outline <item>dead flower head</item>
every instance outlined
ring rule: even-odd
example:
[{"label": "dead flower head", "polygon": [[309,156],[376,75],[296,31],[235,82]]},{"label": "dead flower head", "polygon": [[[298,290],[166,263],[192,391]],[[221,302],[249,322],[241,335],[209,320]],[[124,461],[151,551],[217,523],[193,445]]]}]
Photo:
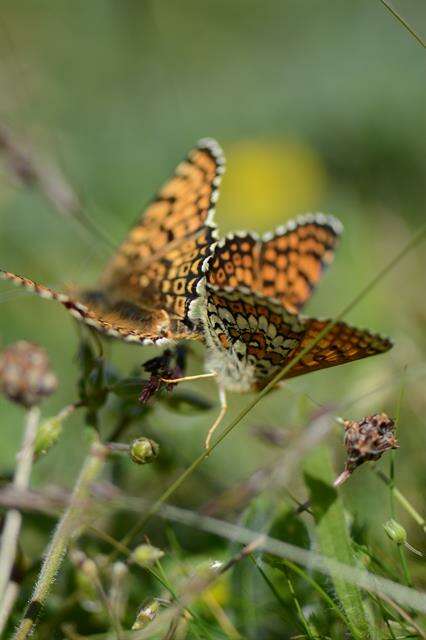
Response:
[{"label": "dead flower head", "polygon": [[391,449],[397,449],[399,446],[395,434],[395,423],[386,413],[381,413],[365,417],[360,422],[348,420],[344,421],[345,434],[344,439],[344,445],[347,451],[347,458],[344,470],[334,483],[337,486],[343,483],[353,472],[356,468],[365,462],[378,460],[387,451]]},{"label": "dead flower head", "polygon": [[10,400],[29,408],[40,403],[43,398],[52,394],[57,388],[57,379],[50,367],[50,363],[46,351],[37,345],[26,341],[19,341],[6,347],[0,355],[0,388],[3,394]]}]

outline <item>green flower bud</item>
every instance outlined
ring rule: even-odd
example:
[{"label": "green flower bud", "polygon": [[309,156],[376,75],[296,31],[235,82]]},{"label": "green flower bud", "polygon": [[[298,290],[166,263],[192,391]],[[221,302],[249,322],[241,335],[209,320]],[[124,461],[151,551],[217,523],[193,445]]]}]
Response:
[{"label": "green flower bud", "polygon": [[130,456],[133,462],[137,464],[145,464],[150,463],[158,456],[159,450],[159,445],[154,441],[145,437],[141,437],[133,441],[130,450]]},{"label": "green flower bud", "polygon": [[37,457],[42,454],[46,454],[49,449],[57,442],[62,432],[62,421],[57,415],[55,417],[48,419],[41,424],[37,432],[34,448],[34,455]]},{"label": "green flower bud", "polygon": [[407,535],[405,529],[398,522],[393,519],[390,519],[383,525],[386,533],[392,541],[399,545],[401,544],[405,544],[407,539]]},{"label": "green flower bud", "polygon": [[158,560],[164,556],[164,552],[160,549],[148,544],[142,544],[135,548],[131,555],[131,560],[137,564],[143,567],[147,567],[152,565]]}]

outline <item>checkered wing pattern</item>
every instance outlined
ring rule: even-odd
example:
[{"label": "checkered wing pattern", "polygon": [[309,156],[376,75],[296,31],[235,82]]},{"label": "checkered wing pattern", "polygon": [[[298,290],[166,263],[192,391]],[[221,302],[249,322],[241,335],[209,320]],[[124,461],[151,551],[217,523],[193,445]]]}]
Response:
[{"label": "checkered wing pattern", "polygon": [[250,233],[232,234],[217,244],[208,271],[208,282],[219,287],[246,287],[250,290],[279,300],[286,308],[295,312],[300,311],[310,297],[326,266],[332,262],[335,249],[342,227],[339,221],[333,217],[316,214],[301,217],[272,233],[268,233],[261,239]]},{"label": "checkered wing pattern", "polygon": [[[203,321],[211,354],[210,366],[217,371],[226,386],[241,390],[261,388],[307,345],[313,341],[319,333],[330,321],[305,318],[286,310],[279,304],[267,298],[243,290],[221,289],[207,284],[206,289],[206,302]],[[387,351],[392,346],[389,340],[339,321],[329,333],[288,373],[287,377],[302,375],[316,370],[338,365]]]},{"label": "checkered wing pattern", "polygon": [[214,207],[217,200],[219,183],[224,169],[224,158],[219,146],[214,140],[204,139],[190,152],[185,160],[179,164],[173,175],[158,193],[136,225],[131,231],[106,269],[100,281],[100,289],[114,297],[124,297],[134,303],[142,302],[150,307],[163,309],[174,319],[180,320],[190,325],[189,310],[197,295],[197,287],[216,238],[216,230],[213,220]]},{"label": "checkered wing pattern", "polygon": [[199,284],[216,238],[216,230],[213,221],[214,205],[217,199],[220,179],[224,169],[224,159],[219,145],[214,140],[206,139],[201,141],[178,166],[174,174],[159,192],[139,222],[133,229],[105,270],[97,288],[91,291],[78,291],[74,297],[48,288],[27,278],[5,271],[0,271],[0,277],[11,281],[45,298],[52,299],[62,304],[73,316],[103,333],[127,341],[146,344],[186,338],[201,339],[200,331],[194,329],[188,315],[191,307],[197,301]]},{"label": "checkered wing pattern", "polygon": [[8,280],[46,299],[54,300],[63,305],[72,316],[106,335],[128,342],[143,344],[165,343],[171,341],[183,339],[200,339],[199,333],[188,329],[184,324],[175,321],[163,310],[153,310],[125,301],[110,302],[100,291],[88,292],[83,292],[77,297],[56,291],[29,279],[0,269],[0,279]]},{"label": "checkered wing pattern", "polygon": [[[392,348],[393,344],[390,339],[364,329],[360,329],[342,322],[336,322],[328,333],[291,369],[286,377],[292,377],[357,360],[385,352]],[[303,318],[304,332],[302,341],[292,357],[296,356],[306,347],[312,343],[331,321],[312,318]]]}]

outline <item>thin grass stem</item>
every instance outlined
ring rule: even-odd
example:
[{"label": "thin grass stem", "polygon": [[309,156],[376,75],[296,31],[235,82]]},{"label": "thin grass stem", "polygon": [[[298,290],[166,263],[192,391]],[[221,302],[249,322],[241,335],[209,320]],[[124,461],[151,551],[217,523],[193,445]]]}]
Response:
[{"label": "thin grass stem", "polygon": [[383,5],[389,12],[415,39],[423,48],[426,48],[426,43],[421,37],[410,25],[391,5],[387,0],[379,0]]},{"label": "thin grass stem", "polygon": [[[11,508],[7,513],[1,539],[0,556],[0,602],[1,604],[6,592],[15,559],[18,542],[22,521],[22,516],[20,511]],[[24,490],[28,488],[32,465],[35,440],[39,423],[40,411],[38,407],[32,407],[26,412],[23,438],[21,448],[17,456],[17,461],[13,483],[13,487],[18,490]]]},{"label": "thin grass stem", "polygon": [[[405,510],[415,521],[422,529],[426,534],[426,519],[422,516],[419,513],[413,506],[407,498],[400,492],[398,488],[394,486],[392,489],[395,498]],[[375,469],[376,474],[385,484],[390,485],[392,480],[384,473],[380,469]]]},{"label": "thin grass stem", "polygon": [[61,564],[69,543],[72,536],[81,525],[84,510],[87,509],[87,500],[89,496],[91,485],[102,470],[107,454],[107,449],[96,442],[92,447],[90,453],[83,466],[74,488],[69,505],[58,525],[49,546],[30,601],[27,607],[14,637],[15,640],[23,640],[29,636],[34,628],[38,614],[46,599]]}]

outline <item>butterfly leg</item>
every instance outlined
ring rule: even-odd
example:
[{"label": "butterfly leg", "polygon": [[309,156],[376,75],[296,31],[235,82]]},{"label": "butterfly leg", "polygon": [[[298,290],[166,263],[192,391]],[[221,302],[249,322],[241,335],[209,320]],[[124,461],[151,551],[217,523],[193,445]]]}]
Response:
[{"label": "butterfly leg", "polygon": [[186,376],[184,377],[171,379],[161,378],[161,381],[168,384],[181,383],[179,382],[191,381],[206,378],[214,377],[218,374],[215,372],[211,372],[209,373],[201,374],[190,376]]},{"label": "butterfly leg", "polygon": [[225,389],[219,385],[219,393],[220,407],[221,405],[220,411],[216,419],[212,425],[209,429],[205,442],[205,447],[207,450],[210,449],[210,445],[213,434],[222,421],[227,411],[228,406],[227,403]]}]

